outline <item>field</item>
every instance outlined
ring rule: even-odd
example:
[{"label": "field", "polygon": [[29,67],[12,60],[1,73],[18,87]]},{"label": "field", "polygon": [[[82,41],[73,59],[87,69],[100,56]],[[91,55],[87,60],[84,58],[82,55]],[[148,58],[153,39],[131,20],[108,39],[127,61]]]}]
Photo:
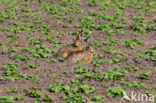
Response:
[{"label": "field", "polygon": [[[0,103],[44,103],[48,102],[53,103],[156,103],[154,99],[156,96],[156,0],[0,0]],[[58,58],[55,56],[59,50],[61,48],[71,44],[77,35],[81,33],[82,32],[81,42],[82,42],[84,49],[90,44],[92,44],[94,51],[91,63],[86,64],[81,61],[74,63],[67,62],[65,58]],[[129,100],[122,97],[126,94],[131,99]],[[88,36],[90,38],[90,42],[84,42]],[[134,98],[132,97],[132,93],[136,94]]]}]

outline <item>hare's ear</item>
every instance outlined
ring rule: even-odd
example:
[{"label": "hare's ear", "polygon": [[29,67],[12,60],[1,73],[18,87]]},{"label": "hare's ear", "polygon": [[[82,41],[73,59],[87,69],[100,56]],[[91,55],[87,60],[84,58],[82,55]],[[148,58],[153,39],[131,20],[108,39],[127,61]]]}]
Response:
[{"label": "hare's ear", "polygon": [[85,39],[84,40],[85,42],[91,44],[91,36],[89,36]]},{"label": "hare's ear", "polygon": [[80,33],[81,38],[83,35],[83,31],[84,33],[83,29]]},{"label": "hare's ear", "polygon": [[80,34],[79,36],[78,34],[76,37],[76,40],[80,40],[81,38]]},{"label": "hare's ear", "polygon": [[89,44],[88,46],[92,53],[93,52],[95,51],[92,44]]}]

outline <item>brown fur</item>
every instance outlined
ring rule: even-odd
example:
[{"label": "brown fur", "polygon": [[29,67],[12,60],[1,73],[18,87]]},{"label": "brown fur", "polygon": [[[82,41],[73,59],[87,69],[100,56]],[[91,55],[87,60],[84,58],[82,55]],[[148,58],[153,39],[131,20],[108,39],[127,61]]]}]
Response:
[{"label": "brown fur", "polygon": [[73,44],[67,46],[60,49],[57,54],[57,57],[68,57],[69,54],[73,52],[82,50],[83,47],[80,40],[80,35],[77,35],[76,39]]},{"label": "brown fur", "polygon": [[83,63],[90,63],[92,61],[93,55],[93,50],[92,46],[88,46],[86,49],[86,50],[74,52],[70,55],[69,56],[66,60],[69,62],[74,63],[75,63],[81,60],[85,62]]}]

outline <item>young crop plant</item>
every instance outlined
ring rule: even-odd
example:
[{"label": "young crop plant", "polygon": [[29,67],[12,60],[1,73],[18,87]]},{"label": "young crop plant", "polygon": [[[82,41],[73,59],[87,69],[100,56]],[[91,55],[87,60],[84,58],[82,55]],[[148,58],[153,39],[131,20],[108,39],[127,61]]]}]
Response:
[{"label": "young crop plant", "polygon": [[123,97],[123,92],[125,92],[125,90],[123,88],[119,87],[109,87],[106,89],[109,93],[107,94],[110,95],[114,97],[119,97],[119,98]]},{"label": "young crop plant", "polygon": [[80,25],[84,27],[85,28],[90,29],[88,30],[93,30],[95,28],[94,19],[90,16],[86,15],[88,16],[83,16],[81,20]]},{"label": "young crop plant", "polygon": [[11,38],[8,40],[8,43],[16,43],[17,45],[18,41],[18,40],[15,39],[15,36],[17,35],[11,35],[7,36]]},{"label": "young crop plant", "polygon": [[112,70],[115,71],[122,73],[123,75],[130,72],[127,71],[127,70],[119,68],[120,67],[116,67]]},{"label": "young crop plant", "polygon": [[34,102],[32,103],[40,103],[39,100],[34,100]]},{"label": "young crop plant", "polygon": [[47,94],[43,94],[45,95],[42,95],[40,100],[46,102],[50,102],[54,101],[54,99],[51,95]]},{"label": "young crop plant", "polygon": [[67,103],[86,103],[86,100],[82,94],[77,93],[77,94],[72,95],[68,98],[65,97],[65,98],[62,99]]},{"label": "young crop plant", "polygon": [[76,20],[75,16],[70,16],[69,22],[71,23],[75,22],[75,18]]},{"label": "young crop plant", "polygon": [[31,10],[30,8],[29,10],[30,2],[26,2],[22,4],[21,5],[21,11],[24,12],[30,12]]},{"label": "young crop plant", "polygon": [[82,81],[81,81],[77,79],[71,79],[71,81],[70,81],[72,84],[79,85],[83,84]]},{"label": "young crop plant", "polygon": [[48,39],[47,40],[55,44],[62,44],[63,42],[64,41],[56,40],[58,39],[54,36],[48,36]]},{"label": "young crop plant", "polygon": [[134,21],[138,23],[144,23],[148,21],[142,16],[140,15],[138,16],[134,16]]},{"label": "young crop plant", "polygon": [[3,22],[5,20],[6,16],[5,12],[1,10],[0,11],[0,22]]},{"label": "young crop plant", "polygon": [[148,50],[144,50],[145,56],[140,56],[148,60],[155,62],[156,60],[155,55],[156,57],[156,45],[153,46],[149,49]]},{"label": "young crop plant", "polygon": [[76,69],[76,74],[81,74],[89,72],[88,68],[87,68],[84,66],[78,66]]},{"label": "young crop plant", "polygon": [[139,67],[132,65],[128,65],[124,66],[124,69],[130,71],[135,71],[139,70]]},{"label": "young crop plant", "polygon": [[126,72],[127,74],[127,71],[125,70],[123,70],[119,68],[115,68],[111,70],[109,70],[106,72],[99,73],[95,71],[93,74],[91,71],[90,71],[85,67],[78,67],[76,70],[76,75],[77,73],[76,77],[78,77],[89,80],[92,78],[97,81],[102,81],[107,80],[111,81],[116,80],[122,80],[122,76],[123,77]]},{"label": "young crop plant", "polygon": [[47,61],[50,63],[56,63],[58,61],[54,58],[52,58]]},{"label": "young crop plant", "polygon": [[116,63],[120,64],[121,62],[122,61],[116,58],[112,58],[114,59],[108,61],[108,63],[112,64],[116,64]]},{"label": "young crop plant", "polygon": [[41,44],[42,42],[42,38],[38,38],[34,39],[30,38],[28,39],[29,41],[32,45],[37,44]]},{"label": "young crop plant", "polygon": [[113,24],[109,22],[105,22],[103,23],[102,23],[96,27],[97,30],[101,30],[102,33],[105,33],[109,36],[114,36],[115,31],[112,29]]},{"label": "young crop plant", "polygon": [[93,92],[95,89],[95,87],[84,84],[85,85],[80,85],[79,90],[77,91],[87,94]]},{"label": "young crop plant", "polygon": [[94,41],[93,40],[93,45],[94,49],[97,49],[103,46],[103,43],[102,42]]},{"label": "young crop plant", "polygon": [[22,61],[30,60],[29,59],[29,57],[23,54],[16,54],[14,58],[14,59],[18,59]]},{"label": "young crop plant", "polygon": [[68,24],[63,25],[64,28],[68,28],[72,27]]},{"label": "young crop plant", "polygon": [[142,41],[140,39],[136,38],[129,38],[131,39],[124,40],[123,45],[124,45],[130,49],[135,49],[137,45],[138,46],[141,46],[142,45]]},{"label": "young crop plant", "polygon": [[101,74],[103,74],[102,78],[105,80],[113,81],[114,80],[121,80],[123,78],[120,78],[124,76],[124,71],[119,71],[115,68],[112,70],[108,70],[108,71]]},{"label": "young crop plant", "polygon": [[82,103],[86,102],[86,100],[82,94],[86,94],[91,93],[95,90],[95,88],[87,85],[80,85],[79,87],[75,87],[70,89],[68,86],[64,87],[64,94],[66,95],[62,96],[62,100],[65,101],[73,103]]},{"label": "young crop plant", "polygon": [[120,17],[125,14],[125,11],[122,10],[118,8],[117,8],[113,11],[115,11],[116,15]]},{"label": "young crop plant", "polygon": [[95,93],[91,95],[91,100],[97,102],[99,101],[104,102],[104,101],[106,97],[96,93]]},{"label": "young crop plant", "polygon": [[148,31],[152,31],[156,30],[156,25],[155,24],[151,24],[147,26],[146,29]]},{"label": "young crop plant", "polygon": [[26,7],[25,7],[20,10],[23,12],[30,12],[32,10]]},{"label": "young crop plant", "polygon": [[147,88],[147,86],[145,84],[135,81],[130,82],[122,81],[118,83],[121,85],[130,87],[139,88]]},{"label": "young crop plant", "polygon": [[17,50],[12,48],[11,46],[2,44],[2,48],[6,49],[5,50],[5,52],[7,52],[9,54],[14,54]]},{"label": "young crop plant", "polygon": [[14,103],[14,97],[12,96],[0,96],[0,103]]},{"label": "young crop plant", "polygon": [[71,0],[62,0],[61,2],[62,4],[60,5],[64,4],[66,4],[62,6],[70,6],[74,5],[75,6],[80,5],[80,0],[73,0],[75,1]]},{"label": "young crop plant", "polygon": [[[152,96],[156,97],[156,92],[145,92],[145,94],[149,96],[154,95]],[[155,103],[155,102],[156,101],[152,102]]]},{"label": "young crop plant", "polygon": [[[103,23],[106,24],[104,23],[108,24],[106,23],[113,25],[111,26],[116,26],[114,25],[118,26],[117,25],[116,21],[118,21],[118,16],[114,15],[111,15],[104,13],[100,14],[97,14],[96,18],[97,16],[97,19],[102,20],[106,20],[108,21]],[[102,25],[104,24],[102,23],[101,23]],[[114,22],[111,22],[112,21]]]},{"label": "young crop plant", "polygon": [[16,96],[15,100],[19,101],[26,100],[26,97],[20,94],[17,96]]},{"label": "young crop plant", "polygon": [[42,20],[43,19],[42,15],[40,11],[36,11],[38,12],[29,13],[29,12],[24,13],[24,16],[31,18],[33,18],[35,21],[32,22],[37,23],[38,23],[40,22],[36,22],[36,20]]},{"label": "young crop plant", "polygon": [[141,79],[149,79],[149,75],[150,76],[152,72],[150,71],[146,71],[142,73],[140,74],[139,74],[138,78]]},{"label": "young crop plant", "polygon": [[90,30],[86,28],[82,28],[83,34],[84,37],[88,37],[88,36],[92,35],[92,34],[91,30]]},{"label": "young crop plant", "polygon": [[54,73],[52,76],[51,80],[58,78],[60,78],[66,75],[67,74],[69,73],[65,71],[65,72],[58,74]]},{"label": "young crop plant", "polygon": [[27,90],[27,93],[26,94],[31,97],[36,98],[40,97],[44,94],[39,90]]},{"label": "young crop plant", "polygon": [[7,92],[12,93],[18,93],[19,92],[18,89],[14,88],[8,88]]},{"label": "young crop plant", "polygon": [[35,64],[28,64],[28,68],[35,69],[42,69],[39,65]]},{"label": "young crop plant", "polygon": [[61,5],[47,4],[45,5],[43,5],[42,10],[47,11],[50,15],[50,16],[58,19],[62,19],[62,20],[66,19],[65,12],[65,11],[69,10],[67,8],[63,8]]},{"label": "young crop plant", "polygon": [[19,65],[13,62],[6,64],[4,64],[2,68],[5,70],[4,74],[6,75],[1,77],[0,76],[0,80],[10,80],[14,81],[16,79],[23,79],[27,77],[26,74],[21,73],[20,74],[17,70],[19,66]]},{"label": "young crop plant", "polygon": [[65,86],[63,83],[59,82],[58,82],[54,84],[50,84],[49,87],[51,92],[59,93],[63,91]]},{"label": "young crop plant", "polygon": [[94,66],[97,67],[106,63],[108,62],[101,60],[103,59],[101,59],[97,61],[93,61]]},{"label": "young crop plant", "polygon": [[28,75],[27,80],[31,80],[32,82],[36,82],[40,80],[40,78],[37,74],[33,74],[29,76]]},{"label": "young crop plant", "polygon": [[147,29],[146,24],[139,23],[135,23],[132,28],[135,32],[134,33],[134,34],[139,35],[146,35],[147,34],[146,27]]},{"label": "young crop plant", "polygon": [[87,6],[97,6],[99,1],[100,0],[88,0],[87,4],[89,5]]},{"label": "young crop plant", "polygon": [[119,42],[119,40],[113,39],[110,40],[101,42],[104,44],[102,45],[112,46],[116,46]]},{"label": "young crop plant", "polygon": [[144,53],[149,56],[155,56],[156,54],[156,45],[153,46],[149,49],[148,50],[144,50]]},{"label": "young crop plant", "polygon": [[63,32],[58,32],[55,34],[59,35],[63,35]]},{"label": "young crop plant", "polygon": [[44,45],[40,44],[42,45],[36,45],[35,49],[31,50],[32,53],[34,57],[43,58],[47,58],[47,57],[51,55],[49,54],[53,52],[49,49],[49,48]]},{"label": "young crop plant", "polygon": [[39,32],[40,30],[41,34],[48,35],[53,32],[50,28],[50,25],[48,24],[43,24],[45,25],[41,25],[39,28]]},{"label": "young crop plant", "polygon": [[19,10],[18,6],[12,5],[14,4],[9,4],[9,5],[5,7],[5,9],[8,14],[7,18],[11,18],[16,19],[18,15],[17,12],[18,8]]}]

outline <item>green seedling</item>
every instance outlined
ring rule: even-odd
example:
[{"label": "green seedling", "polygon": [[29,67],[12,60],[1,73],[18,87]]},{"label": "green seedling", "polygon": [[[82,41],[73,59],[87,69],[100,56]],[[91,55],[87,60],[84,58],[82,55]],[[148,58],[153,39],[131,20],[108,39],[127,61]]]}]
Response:
[{"label": "green seedling", "polygon": [[94,101],[104,101],[106,97],[96,93],[95,93],[93,94],[92,95],[91,100]]},{"label": "green seedling", "polygon": [[135,49],[135,47],[140,45],[141,46],[142,45],[142,41],[137,38],[132,38],[130,39],[124,40],[123,44],[130,49]]},{"label": "green seedling", "polygon": [[127,65],[123,68],[126,70],[131,71],[135,71],[139,70],[139,67],[132,65]]},{"label": "green seedling", "polygon": [[5,76],[0,78],[3,80],[10,80],[14,81],[16,79],[23,79],[27,77],[26,74],[19,73],[17,69],[18,69],[19,65],[15,63],[12,62],[4,65],[3,64],[3,69],[6,71],[4,72]]},{"label": "green seedling", "polygon": [[150,71],[146,71],[142,73],[140,74],[139,74],[138,78],[141,79],[149,79],[149,75],[150,76],[152,72]]},{"label": "green seedling", "polygon": [[15,100],[20,101],[26,100],[26,97],[20,94],[17,96],[16,96]]},{"label": "green seedling", "polygon": [[77,85],[81,85],[82,83],[82,81],[75,79],[71,79],[70,83],[71,82],[73,84]]},{"label": "green seedling", "polygon": [[95,25],[94,23],[94,19],[92,17],[88,16],[83,16],[81,20],[81,21],[80,25],[84,27],[85,28],[89,29],[90,30],[94,29]]},{"label": "green seedling", "polygon": [[51,95],[47,94],[43,95],[42,95],[40,100],[46,102],[50,102],[54,101],[54,99]]},{"label": "green seedling", "polygon": [[14,103],[14,97],[10,96],[0,96],[0,103]]},{"label": "green seedling", "polygon": [[40,38],[34,39],[30,38],[28,39],[31,44],[34,45],[34,44],[38,44],[42,43],[42,38]]},{"label": "green seedling", "polygon": [[90,6],[97,6],[98,5],[98,1],[100,0],[88,0],[87,4]]},{"label": "green seedling", "polygon": [[63,91],[63,89],[65,86],[63,83],[59,82],[55,84],[50,84],[49,87],[51,92],[53,92],[58,93]]},{"label": "green seedling", "polygon": [[46,57],[50,56],[51,50],[47,47],[44,45],[36,45],[35,49],[31,50],[31,52],[32,52],[34,57],[43,58],[48,58]]},{"label": "green seedling", "polygon": [[42,96],[44,94],[38,90],[28,90],[27,93],[27,95],[31,96],[29,97],[37,98]]},{"label": "green seedling", "polygon": [[3,22],[5,20],[6,16],[5,12],[1,10],[0,11],[0,22]]},{"label": "green seedling", "polygon": [[130,82],[122,81],[118,83],[121,85],[130,87],[139,88],[147,88],[147,86],[145,84],[135,81]]},{"label": "green seedling", "polygon": [[125,90],[123,88],[119,87],[108,87],[107,90],[109,92],[108,95],[110,95],[114,97],[123,97],[123,92],[125,92]]},{"label": "green seedling", "polygon": [[50,28],[50,25],[46,24],[44,25],[43,25],[39,27],[39,32],[40,30],[41,34],[48,35],[53,32],[52,31]]},{"label": "green seedling", "polygon": [[50,58],[52,59],[48,60],[49,63],[53,62],[51,63],[56,63],[58,61],[54,58]]},{"label": "green seedling", "polygon": [[31,80],[32,82],[36,82],[40,80],[40,78],[37,74],[34,74],[30,75],[27,79],[27,80]]},{"label": "green seedling", "polygon": [[28,68],[35,69],[41,69],[41,67],[39,65],[35,64],[28,64]]},{"label": "green seedling", "polygon": [[64,42],[57,40],[58,39],[54,36],[48,36],[48,39],[47,40],[55,44],[62,44]]},{"label": "green seedling", "polygon": [[9,88],[7,91],[7,92],[12,93],[18,93],[19,91],[15,88]]}]

